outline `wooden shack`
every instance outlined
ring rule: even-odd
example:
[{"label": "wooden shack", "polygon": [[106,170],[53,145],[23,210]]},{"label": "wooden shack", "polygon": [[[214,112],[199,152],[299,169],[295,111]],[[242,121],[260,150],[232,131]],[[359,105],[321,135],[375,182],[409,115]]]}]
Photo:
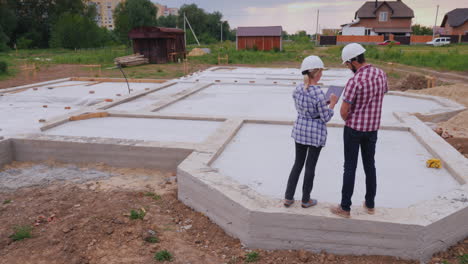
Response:
[{"label": "wooden shack", "polygon": [[250,49],[268,51],[273,49],[282,50],[282,26],[270,26],[268,27],[238,27],[237,32],[236,40],[236,44],[237,50]]},{"label": "wooden shack", "polygon": [[133,49],[134,53],[138,53],[144,55],[145,58],[148,58],[150,63],[161,64],[169,62],[176,62],[179,58],[184,60],[186,53],[184,38],[184,30],[174,28],[152,27],[138,27],[140,28],[135,28],[129,32],[129,37],[133,43]]}]

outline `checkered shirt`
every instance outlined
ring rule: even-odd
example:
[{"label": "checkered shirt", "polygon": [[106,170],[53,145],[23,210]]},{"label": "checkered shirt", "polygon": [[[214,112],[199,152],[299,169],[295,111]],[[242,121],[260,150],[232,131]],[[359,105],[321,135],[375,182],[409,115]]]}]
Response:
[{"label": "checkered shirt", "polygon": [[304,84],[300,84],[295,89],[293,93],[293,97],[298,115],[292,131],[292,136],[297,143],[318,147],[325,146],[327,135],[326,123],[333,117],[334,111],[328,107],[326,100],[325,95],[319,86],[311,86],[306,91],[304,88]]},{"label": "checkered shirt", "polygon": [[346,121],[346,126],[356,130],[364,132],[376,131],[380,128],[381,116],[384,95],[388,90],[387,77],[383,70],[377,68],[369,64],[360,68],[355,74],[347,83],[344,93],[343,100],[351,104],[350,112]]}]

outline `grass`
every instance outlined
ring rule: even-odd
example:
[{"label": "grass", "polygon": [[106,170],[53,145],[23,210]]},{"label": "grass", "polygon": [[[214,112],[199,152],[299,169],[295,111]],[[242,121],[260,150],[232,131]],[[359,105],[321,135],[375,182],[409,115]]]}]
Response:
[{"label": "grass", "polygon": [[251,263],[256,262],[260,260],[260,254],[258,252],[254,251],[247,253],[246,256],[245,262],[247,263]]},{"label": "grass", "polygon": [[[299,43],[289,43],[285,42],[283,45],[283,51],[265,51],[243,50],[236,50],[236,46],[234,42],[227,41],[221,44],[199,46],[201,47],[210,49],[212,53],[201,56],[193,57],[189,57],[189,61],[193,61],[208,64],[218,64],[218,55],[222,56],[229,55],[229,64],[264,64],[273,62],[288,61],[295,61],[299,62],[313,51],[314,47],[313,43],[307,43],[303,44]],[[197,46],[189,46],[188,50],[199,47]]]},{"label": "grass", "polygon": [[155,193],[151,192],[147,192],[143,194],[145,195],[143,196],[150,197],[154,200],[156,200],[156,201],[161,199],[161,196]]},{"label": "grass", "polygon": [[3,201],[4,206],[6,204],[8,204],[12,202],[12,200],[11,199],[7,199]]},{"label": "grass", "polygon": [[14,233],[9,237],[14,241],[19,241],[27,238],[31,238],[32,236],[32,232],[33,228],[30,226],[16,226],[14,229]]},{"label": "grass", "polygon": [[146,214],[146,212],[144,210],[140,209],[136,210],[131,210],[130,215],[130,219],[135,220],[139,219],[143,220]]},{"label": "grass", "polygon": [[173,256],[169,251],[165,250],[162,250],[155,253],[154,259],[160,262],[167,261],[171,262],[173,260]]}]

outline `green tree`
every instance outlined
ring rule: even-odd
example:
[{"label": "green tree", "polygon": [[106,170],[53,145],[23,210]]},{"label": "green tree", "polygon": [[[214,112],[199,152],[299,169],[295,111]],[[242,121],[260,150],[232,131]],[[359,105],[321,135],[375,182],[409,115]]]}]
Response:
[{"label": "green tree", "polygon": [[[180,16],[183,16],[184,12],[200,42],[208,44],[213,42],[220,41],[221,35],[221,24],[222,26],[223,36],[223,40],[231,40],[235,39],[235,34],[231,31],[230,26],[228,22],[222,20],[223,16],[220,12],[217,11],[212,13],[208,13],[204,10],[200,8],[195,4],[189,4],[191,5],[184,4],[179,10]],[[187,26],[187,43],[194,43],[195,41],[193,35]],[[178,20],[178,27],[183,29],[183,22],[184,24],[183,18]]]},{"label": "green tree", "polygon": [[306,43],[310,42],[311,37],[304,31],[303,30],[301,31],[296,32],[296,34],[291,35],[290,38],[292,40],[299,43]]},{"label": "green tree", "polygon": [[173,28],[177,27],[177,22],[179,18],[178,16],[173,15],[170,15],[166,16],[162,16],[158,18],[157,23],[158,26],[165,27]]},{"label": "green tree", "polygon": [[433,33],[433,31],[431,27],[423,26],[419,24],[416,24],[412,26],[412,34],[415,35],[432,35]]},{"label": "green tree", "polygon": [[[85,15],[88,7],[88,0],[25,0],[21,1],[15,0],[0,0],[1,4],[13,13],[17,22],[10,25],[14,28],[10,35],[7,33],[11,43],[20,43],[29,47],[40,47],[44,48],[48,47],[51,34],[51,30],[58,20],[60,16],[66,12],[69,13],[81,15]],[[4,17],[3,12],[0,16],[1,21]]]},{"label": "green tree", "polygon": [[94,21],[87,17],[76,14],[64,13],[59,18],[52,30],[52,35],[50,41],[50,46],[55,48],[59,47],[72,49],[79,48],[83,48],[100,47],[110,43],[111,39],[110,35],[107,29],[98,27]]},{"label": "green tree", "polygon": [[157,11],[157,7],[149,0],[126,0],[126,1],[119,3],[114,11],[115,30],[118,35],[120,40],[124,43],[129,44],[128,33],[134,28],[144,26],[153,26],[157,25],[157,21],[156,17]]}]

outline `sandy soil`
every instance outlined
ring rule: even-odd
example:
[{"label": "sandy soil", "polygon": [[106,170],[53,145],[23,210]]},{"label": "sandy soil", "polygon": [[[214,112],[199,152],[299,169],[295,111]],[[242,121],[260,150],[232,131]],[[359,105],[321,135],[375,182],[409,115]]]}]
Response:
[{"label": "sandy soil", "polygon": [[[172,172],[160,172],[148,170],[122,169],[111,168],[101,164],[88,164],[77,166],[83,170],[98,170],[102,173],[114,173],[115,175],[107,179],[80,183],[72,183],[65,181],[52,181],[39,187],[30,187],[0,192],[0,263],[155,263],[154,253],[166,249],[174,255],[174,263],[192,263],[215,264],[222,263],[239,264],[245,262],[246,256],[251,250],[243,247],[239,241],[229,236],[221,229],[202,214],[195,212],[177,200],[177,184]],[[260,256],[258,263],[331,263],[367,264],[388,263],[418,263],[384,256],[339,256],[325,253],[315,254],[304,251],[271,251],[257,250]],[[468,239],[448,251],[438,254],[432,263],[445,259],[449,261],[456,261],[459,255],[468,253]],[[14,242],[9,236],[13,233],[14,226],[27,225],[33,226],[32,238]],[[69,167],[71,165],[50,162],[42,164],[26,163],[13,163],[2,171],[10,169],[25,170],[38,165],[47,166],[51,168]],[[158,183],[151,186],[143,182],[130,186],[120,180],[126,177],[142,176],[146,174]],[[129,215],[131,210],[136,210],[145,208],[146,214],[142,220],[130,220]],[[159,237],[159,243],[150,243],[144,240],[151,236]],[[155,193],[162,196],[159,200],[155,197]],[[107,185],[102,181],[114,182]]]},{"label": "sandy soil", "polygon": [[[468,110],[466,110],[446,121],[438,124],[435,130],[440,134],[454,147],[468,158]],[[428,89],[416,90],[409,90],[409,92],[420,94],[424,94],[445,97],[468,107],[468,85],[464,84],[455,84],[453,85],[441,86]]]}]

